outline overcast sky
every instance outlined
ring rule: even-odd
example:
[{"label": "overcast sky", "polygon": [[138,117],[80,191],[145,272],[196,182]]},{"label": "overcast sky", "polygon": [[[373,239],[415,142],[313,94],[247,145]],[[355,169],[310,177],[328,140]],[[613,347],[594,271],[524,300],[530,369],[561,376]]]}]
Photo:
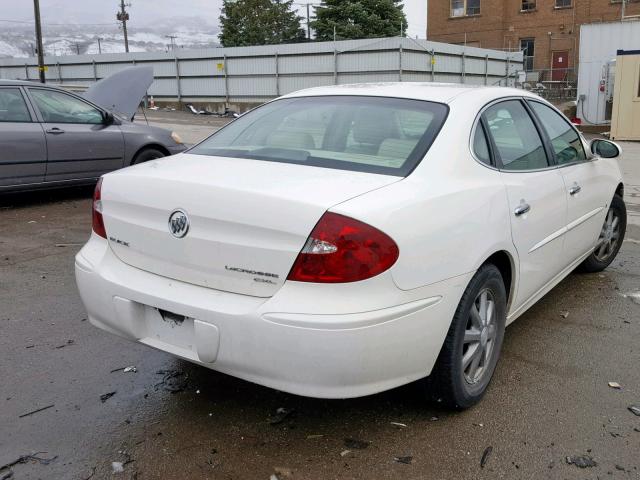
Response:
[{"label": "overcast sky", "polygon": [[[179,17],[195,17],[207,21],[213,25],[217,25],[222,0],[124,0],[132,4],[128,9],[131,17],[130,28],[135,29],[136,25],[145,26],[156,21],[164,21],[175,19],[176,28],[180,26]],[[77,24],[100,23],[115,23],[115,15],[119,4],[119,0],[40,0],[42,23],[72,23]],[[413,37],[424,38],[426,29],[426,0],[404,0],[405,12],[409,23],[408,34]],[[13,0],[11,8],[3,9],[0,15],[0,20],[17,20],[30,21],[33,17],[33,3],[29,0]],[[319,3],[319,0],[293,0],[297,3]],[[299,6],[301,15],[305,10],[304,6]]]}]

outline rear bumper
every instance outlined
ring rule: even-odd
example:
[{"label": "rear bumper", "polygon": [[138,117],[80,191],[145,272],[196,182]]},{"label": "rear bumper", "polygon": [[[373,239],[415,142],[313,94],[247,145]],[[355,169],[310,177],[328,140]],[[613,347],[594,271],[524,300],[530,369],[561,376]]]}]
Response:
[{"label": "rear bumper", "polygon": [[[106,241],[95,235],[76,257],[76,281],[91,323],[104,330],[173,354],[204,366],[256,383],[295,394],[323,398],[345,398],[363,396],[396,387],[428,375],[433,367],[458,302],[468,278],[457,277],[413,292],[394,291],[393,296],[404,299],[389,307],[371,310],[353,301],[358,295],[348,290],[364,286],[343,285],[344,297],[323,297],[322,290],[315,285],[298,285],[288,289],[287,284],[272,298],[261,298],[218,291],[169,279],[128,266],[115,257]],[[305,312],[299,297],[304,295],[302,288],[315,298],[318,313]],[[180,325],[171,325],[163,320],[158,308],[187,317]],[[346,312],[342,300],[350,302],[352,312]],[[390,277],[376,281],[393,283]],[[369,289],[374,294],[378,286],[372,284]],[[285,305],[294,307],[288,313]],[[326,313],[332,309],[340,314]]]}]

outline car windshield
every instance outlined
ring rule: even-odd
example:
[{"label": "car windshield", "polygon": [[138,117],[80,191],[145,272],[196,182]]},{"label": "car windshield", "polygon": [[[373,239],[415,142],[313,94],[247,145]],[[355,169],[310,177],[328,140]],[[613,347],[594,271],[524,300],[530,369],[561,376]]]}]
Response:
[{"label": "car windshield", "polygon": [[363,96],[317,96],[280,99],[264,105],[245,114],[189,151],[194,154],[240,158],[308,165],[329,168],[402,176],[408,175],[424,156],[440,129],[447,115],[448,107],[444,104],[417,100]]}]

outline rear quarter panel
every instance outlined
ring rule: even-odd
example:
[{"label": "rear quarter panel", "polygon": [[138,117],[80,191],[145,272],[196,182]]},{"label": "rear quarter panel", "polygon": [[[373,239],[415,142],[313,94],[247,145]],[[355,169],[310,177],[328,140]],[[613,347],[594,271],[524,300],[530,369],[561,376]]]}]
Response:
[{"label": "rear quarter panel", "polygon": [[[334,207],[332,211],[357,218],[383,230],[397,242],[400,252],[399,259],[390,270],[399,289],[410,290],[474,271],[493,253],[504,249],[511,257],[513,265],[517,265],[517,255],[511,239],[509,211],[505,188],[498,172],[481,164],[472,157],[469,147],[469,135],[477,111],[473,108],[456,108],[453,104],[449,116],[441,132],[425,157],[413,173],[403,180],[382,189],[371,192]],[[517,281],[517,267],[512,276]]]}]

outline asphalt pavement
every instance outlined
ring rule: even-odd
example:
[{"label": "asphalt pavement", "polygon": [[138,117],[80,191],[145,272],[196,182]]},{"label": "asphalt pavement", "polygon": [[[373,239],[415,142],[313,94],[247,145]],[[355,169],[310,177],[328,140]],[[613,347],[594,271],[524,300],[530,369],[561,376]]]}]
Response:
[{"label": "asphalt pavement", "polygon": [[[413,386],[355,400],[316,400],[281,393],[199,367],[91,327],[78,296],[73,273],[73,257],[90,235],[90,188],[0,197],[0,479],[55,479],[271,479],[399,479],[640,479],[640,419],[627,408],[640,402],[640,144],[624,143],[623,165],[630,222],[623,248],[611,267],[601,274],[572,274],[507,329],[501,360],[487,395],[479,406],[461,413],[447,412],[422,402]],[[173,127],[194,131],[192,126],[173,121]]]}]

